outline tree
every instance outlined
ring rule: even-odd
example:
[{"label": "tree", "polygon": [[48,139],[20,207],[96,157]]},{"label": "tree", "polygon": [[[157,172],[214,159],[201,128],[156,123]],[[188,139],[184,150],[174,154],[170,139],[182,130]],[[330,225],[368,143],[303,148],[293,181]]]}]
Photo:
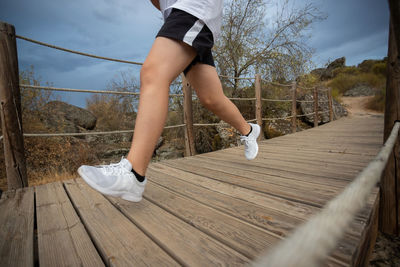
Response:
[{"label": "tree", "polygon": [[[230,0],[225,7],[221,35],[215,46],[215,56],[219,72],[223,75],[238,77],[249,75],[259,71],[263,74],[264,78],[275,80],[289,79],[302,73],[310,57],[312,50],[305,42],[306,33],[312,23],[324,18],[316,6],[312,4],[307,4],[303,7],[297,8],[288,0],[278,2],[274,8],[276,14],[272,15],[273,8],[263,0]],[[238,87],[238,79],[230,82],[235,92]]]},{"label": "tree", "polygon": [[[120,130],[125,128],[129,129],[133,129],[134,121],[138,103],[138,96],[132,95],[99,94],[95,94],[86,100],[87,109],[93,113],[97,118],[97,128],[104,130]],[[139,92],[139,85],[133,73],[129,72],[119,72],[109,83],[107,87],[108,90],[118,92],[131,92],[135,93]]]}]

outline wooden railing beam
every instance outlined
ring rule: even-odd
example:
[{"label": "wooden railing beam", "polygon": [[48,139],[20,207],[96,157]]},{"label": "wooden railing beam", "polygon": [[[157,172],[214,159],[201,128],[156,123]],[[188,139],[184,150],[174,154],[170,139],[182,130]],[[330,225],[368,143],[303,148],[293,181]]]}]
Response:
[{"label": "wooden railing beam", "polygon": [[[400,42],[400,35],[400,3],[396,0],[389,0],[389,4],[391,11],[391,16],[389,30],[389,46],[388,51],[387,74],[385,111],[384,128],[384,143],[391,132],[395,122],[400,120]],[[381,231],[387,234],[400,236],[400,140],[398,138],[394,151],[390,157],[382,177],[380,185],[381,199],[380,198],[379,226]]]},{"label": "wooden railing beam", "polygon": [[22,123],[21,104],[19,81],[18,60],[16,43],[15,30],[14,26],[0,21],[0,109],[5,158],[5,162],[8,188],[10,190],[28,186],[25,158]]},{"label": "wooden railing beam", "polygon": [[185,156],[192,156],[196,154],[195,146],[194,141],[193,118],[192,97],[192,89],[185,76],[182,74],[181,79],[182,77],[182,83],[184,99],[184,103],[183,107],[184,109],[185,137]]}]

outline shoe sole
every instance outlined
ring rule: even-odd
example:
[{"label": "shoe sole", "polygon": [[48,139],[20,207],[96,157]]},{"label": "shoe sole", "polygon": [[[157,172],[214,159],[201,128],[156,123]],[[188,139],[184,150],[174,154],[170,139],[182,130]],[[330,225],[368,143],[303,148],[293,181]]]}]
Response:
[{"label": "shoe sole", "polygon": [[[258,150],[259,146],[258,148],[258,143],[255,144],[257,144],[256,151],[254,156],[249,158],[247,156],[246,158],[247,160],[251,160],[255,159],[258,154]],[[259,136],[261,131],[259,125],[257,125],[259,126],[255,128],[256,130],[257,135],[256,140],[257,140]]]},{"label": "shoe sole", "polygon": [[78,168],[78,173],[85,182],[92,188],[101,193],[105,195],[116,197],[119,197],[125,200],[133,202],[138,202],[142,200],[142,198],[132,194],[131,192],[125,191],[114,191],[101,187],[94,183],[84,174],[80,168]]}]

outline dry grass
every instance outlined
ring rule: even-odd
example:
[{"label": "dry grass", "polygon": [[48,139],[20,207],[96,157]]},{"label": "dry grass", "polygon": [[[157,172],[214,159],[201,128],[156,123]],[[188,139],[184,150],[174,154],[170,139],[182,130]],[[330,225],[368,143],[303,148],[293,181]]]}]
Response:
[{"label": "dry grass", "polygon": [[34,178],[31,178],[29,181],[29,186],[36,186],[53,182],[60,181],[68,180],[73,179],[78,177],[78,174],[74,173],[67,172],[63,172],[61,173],[50,173],[39,176],[39,175]]}]

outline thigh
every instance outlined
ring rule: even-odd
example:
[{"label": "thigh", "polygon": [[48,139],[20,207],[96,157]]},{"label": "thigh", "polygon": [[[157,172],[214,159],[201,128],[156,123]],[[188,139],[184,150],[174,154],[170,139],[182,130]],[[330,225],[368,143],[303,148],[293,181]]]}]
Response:
[{"label": "thigh", "polygon": [[224,96],[224,95],[221,83],[215,67],[207,64],[203,64],[197,63],[199,64],[194,65],[187,74],[186,77],[195,90],[197,95],[201,99],[205,98],[210,97],[216,98]]},{"label": "thigh", "polygon": [[192,47],[180,41],[164,37],[157,37],[154,42],[152,47],[142,67],[142,72],[148,72],[153,78],[165,80],[166,79],[171,82],[189,65],[196,55],[196,50]]}]

